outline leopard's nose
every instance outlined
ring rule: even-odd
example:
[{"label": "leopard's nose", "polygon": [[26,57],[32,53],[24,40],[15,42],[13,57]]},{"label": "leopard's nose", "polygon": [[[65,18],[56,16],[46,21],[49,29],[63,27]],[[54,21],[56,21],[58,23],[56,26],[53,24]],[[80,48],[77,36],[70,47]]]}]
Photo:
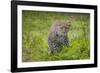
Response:
[{"label": "leopard's nose", "polygon": [[63,29],[62,32],[65,33],[65,29]]}]

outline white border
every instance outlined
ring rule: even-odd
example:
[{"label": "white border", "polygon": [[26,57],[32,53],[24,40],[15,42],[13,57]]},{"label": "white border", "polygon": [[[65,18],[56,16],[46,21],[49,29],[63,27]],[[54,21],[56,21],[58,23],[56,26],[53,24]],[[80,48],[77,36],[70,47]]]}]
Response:
[{"label": "white border", "polygon": [[[18,29],[17,27],[18,31],[17,29],[18,34],[17,37],[18,41],[17,45],[18,43],[17,47],[18,45],[17,54],[17,60],[18,68],[33,67],[47,66],[51,66],[64,65],[69,65],[84,64],[93,64],[94,62],[94,10],[90,9],[84,9],[70,8],[64,8],[50,7],[46,7],[40,6],[42,7],[38,6],[27,6],[19,5],[17,11],[18,9],[17,15],[18,13]],[[53,61],[39,62],[22,62],[22,10],[27,10],[42,11],[47,11],[62,12],[67,12],[82,13],[90,13],[90,41],[91,39],[90,44],[90,49],[91,47],[90,54],[90,59],[88,60],[71,60],[65,61],[67,60],[59,61]]]}]

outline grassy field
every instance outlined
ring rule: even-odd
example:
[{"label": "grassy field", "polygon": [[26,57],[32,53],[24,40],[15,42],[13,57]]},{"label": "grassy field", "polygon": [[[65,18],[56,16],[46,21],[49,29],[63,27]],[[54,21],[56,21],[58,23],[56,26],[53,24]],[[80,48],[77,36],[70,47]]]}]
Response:
[{"label": "grassy field", "polygon": [[[90,57],[90,16],[89,14],[85,14],[79,13],[81,14],[70,13],[54,12],[50,12],[34,11],[23,11],[22,14],[22,61],[25,62],[43,61],[47,61],[64,60],[72,60],[89,59]],[[53,54],[49,54],[48,51],[48,35],[50,28],[52,24],[55,20],[60,20],[65,21],[63,22],[70,21],[71,23],[71,27],[68,33],[69,43],[70,46],[68,47],[65,46],[59,53]]]}]

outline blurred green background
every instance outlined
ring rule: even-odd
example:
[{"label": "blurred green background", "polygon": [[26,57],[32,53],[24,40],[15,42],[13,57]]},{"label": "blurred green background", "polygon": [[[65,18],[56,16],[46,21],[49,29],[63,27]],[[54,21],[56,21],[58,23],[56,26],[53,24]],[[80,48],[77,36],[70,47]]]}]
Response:
[{"label": "blurred green background", "polygon": [[[64,60],[80,60],[89,59],[90,57],[90,15],[85,13],[86,14],[80,13],[73,13],[57,12],[51,12],[37,11],[33,11],[23,10],[22,13],[22,61],[25,62],[43,61],[47,61]],[[52,24],[55,20],[60,20],[66,22],[68,21],[71,22],[71,27],[68,33],[69,42],[70,46],[68,47],[65,46],[59,53],[53,54],[49,54],[48,51],[48,35],[50,28]]]}]

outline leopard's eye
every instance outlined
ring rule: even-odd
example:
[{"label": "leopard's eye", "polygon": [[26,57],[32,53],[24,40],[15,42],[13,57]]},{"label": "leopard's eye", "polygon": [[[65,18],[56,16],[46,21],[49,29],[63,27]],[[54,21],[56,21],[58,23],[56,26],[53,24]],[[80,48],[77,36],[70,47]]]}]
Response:
[{"label": "leopard's eye", "polygon": [[63,29],[65,27],[60,27],[60,29]]}]

